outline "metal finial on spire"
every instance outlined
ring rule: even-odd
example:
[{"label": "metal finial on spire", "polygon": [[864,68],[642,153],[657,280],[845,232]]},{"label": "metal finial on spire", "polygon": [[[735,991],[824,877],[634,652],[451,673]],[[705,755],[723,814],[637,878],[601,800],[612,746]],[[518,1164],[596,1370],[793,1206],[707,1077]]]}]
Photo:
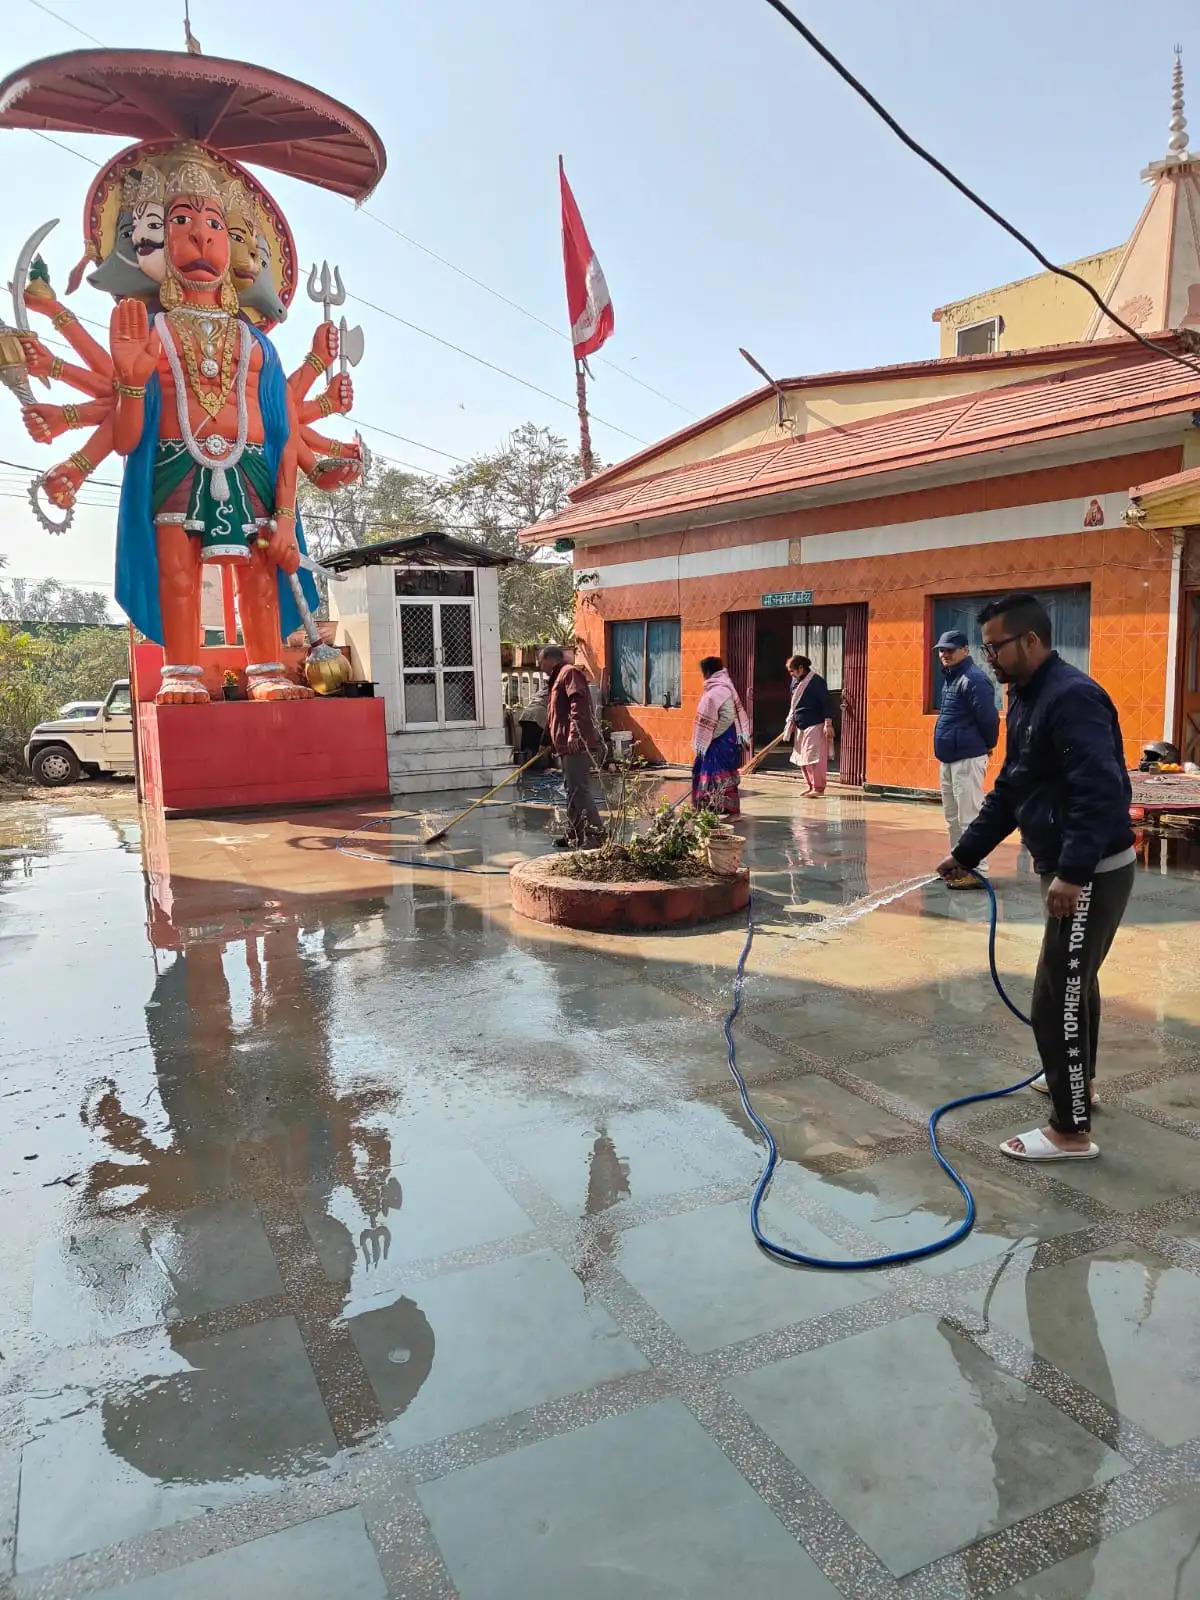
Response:
[{"label": "metal finial on spire", "polygon": [[1187,122],[1184,112],[1184,89],[1181,46],[1176,44],[1172,91],[1172,114],[1169,126],[1168,159],[1181,160],[1187,158],[1188,146]]}]

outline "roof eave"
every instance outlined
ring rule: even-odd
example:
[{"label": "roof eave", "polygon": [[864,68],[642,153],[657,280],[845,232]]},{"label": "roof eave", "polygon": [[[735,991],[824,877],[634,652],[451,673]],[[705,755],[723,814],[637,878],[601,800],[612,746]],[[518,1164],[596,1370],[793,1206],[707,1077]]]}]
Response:
[{"label": "roof eave", "polygon": [[[787,393],[866,382],[915,378],[951,371],[986,371],[1066,361],[1088,362],[1103,358],[1107,353],[1132,348],[1125,335],[1091,342],[1074,341],[1058,345],[976,355],[939,357],[862,369],[848,369],[780,380],[779,387]],[[568,491],[571,503],[583,503],[635,467],[642,466],[770,399],[777,392],[770,386],[763,386],[611,466]],[[1150,337],[1168,341],[1174,336],[1168,332]]]},{"label": "roof eave", "polygon": [[453,563],[483,567],[510,565],[514,558],[441,532],[432,530],[414,536],[347,548],[332,553],[322,564],[331,571],[344,572],[376,565],[431,565]]}]

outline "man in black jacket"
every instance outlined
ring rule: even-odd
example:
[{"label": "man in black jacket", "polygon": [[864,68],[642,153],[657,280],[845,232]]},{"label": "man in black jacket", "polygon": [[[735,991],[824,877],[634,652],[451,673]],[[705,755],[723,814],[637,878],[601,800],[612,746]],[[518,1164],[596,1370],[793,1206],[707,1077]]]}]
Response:
[{"label": "man in black jacket", "polygon": [[1088,675],[1069,665],[1053,650],[1049,616],[1034,595],[1012,594],[989,604],[979,613],[984,650],[999,682],[1010,684],[1005,763],[980,813],[938,872],[944,877],[975,867],[1017,827],[1042,881],[1048,918],[1034,982],[1032,1021],[1044,1076],[1034,1084],[1050,1094],[1054,1109],[1049,1125],[1004,1142],[1003,1153],[1020,1160],[1088,1159],[1100,1154],[1089,1133],[1100,1017],[1098,974],[1128,903],[1136,867],[1129,813],[1131,790],[1116,710],[1106,692]]}]

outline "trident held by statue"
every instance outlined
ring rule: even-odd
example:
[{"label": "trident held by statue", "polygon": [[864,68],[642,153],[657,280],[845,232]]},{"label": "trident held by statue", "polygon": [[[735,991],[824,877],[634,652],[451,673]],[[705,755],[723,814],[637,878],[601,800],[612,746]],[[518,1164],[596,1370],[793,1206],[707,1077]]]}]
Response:
[{"label": "trident held by statue", "polygon": [[324,313],[323,321],[331,321],[331,308],[343,305],[347,296],[340,274],[340,269],[335,265],[331,271],[327,261],[322,261],[319,275],[315,262],[311,268],[307,282],[307,290],[310,300],[322,304]]},{"label": "trident held by statue", "polygon": [[[337,264],[331,270],[327,261],[323,261],[319,271],[315,263],[311,267],[307,282],[307,291],[310,299],[322,305],[325,322],[331,321],[331,309],[343,305],[346,299],[346,292]],[[365,343],[361,325],[350,329],[343,315],[338,326],[339,374],[344,377],[348,375],[349,367],[358,365],[364,353]]]}]

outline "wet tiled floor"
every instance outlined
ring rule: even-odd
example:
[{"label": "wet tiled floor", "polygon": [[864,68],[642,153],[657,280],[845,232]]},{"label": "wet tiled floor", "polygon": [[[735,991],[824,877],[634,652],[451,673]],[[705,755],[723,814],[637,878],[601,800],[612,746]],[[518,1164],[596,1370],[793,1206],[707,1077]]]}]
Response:
[{"label": "wet tiled floor", "polygon": [[[755,1250],[746,1216],[762,1150],[730,1087],[721,1033],[745,922],[668,935],[586,937],[513,919],[503,868],[546,848],[544,809],[490,807],[426,857],[417,816],[348,809],[143,827],[127,790],[98,785],[81,800],[0,808],[0,1595],[14,1599],[453,1600],[746,1600],[1013,1595],[1027,1600],[1200,1598],[1200,850],[1152,840],[1108,968],[1095,1165],[1026,1170],[1004,1160],[996,1145],[1046,1113],[1032,1092],[953,1113],[944,1140],[978,1197],[977,1230],[955,1251],[901,1270],[820,1272],[781,1267]],[[1029,1038],[988,984],[983,899],[917,883],[945,849],[935,809],[849,797],[804,804],[780,777],[756,783],[743,817],[758,925],[737,1032],[739,1059],[784,1158],[762,1213],[767,1231],[799,1251],[854,1260],[942,1236],[959,1218],[955,1193],[928,1157],[923,1121],[937,1101],[1029,1074]],[[1040,931],[1035,880],[1011,846],[994,859],[1003,916],[998,963],[1018,1002],[1026,998]],[[449,874],[389,858],[492,870]]]}]

